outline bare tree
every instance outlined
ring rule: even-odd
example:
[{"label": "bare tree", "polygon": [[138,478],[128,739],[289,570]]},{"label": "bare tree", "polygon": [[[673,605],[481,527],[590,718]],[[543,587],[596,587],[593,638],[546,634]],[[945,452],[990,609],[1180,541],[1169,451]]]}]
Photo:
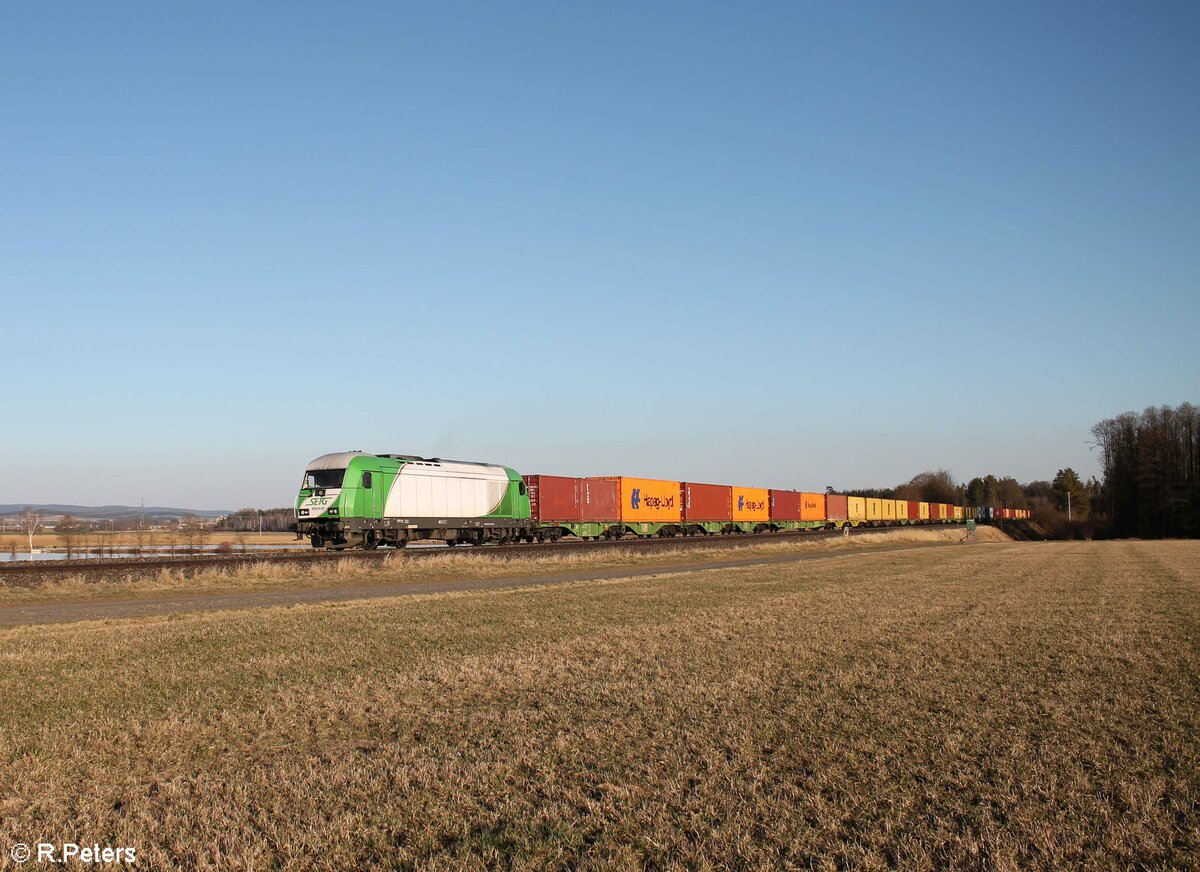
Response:
[{"label": "bare tree", "polygon": [[193,536],[197,552],[203,552],[209,536],[209,529],[206,525],[203,519],[197,518],[194,523],[194,531]]},{"label": "bare tree", "polygon": [[170,553],[173,555],[177,553],[182,545],[186,548],[187,542],[184,529],[177,521],[167,528],[167,542],[170,547]]},{"label": "bare tree", "polygon": [[18,525],[20,530],[27,535],[30,559],[33,560],[33,546],[35,534],[44,527],[44,521],[42,513],[30,507],[25,507],[18,517]]},{"label": "bare tree", "polygon": [[1178,407],[1151,407],[1139,414],[1130,412],[1098,423],[1092,431],[1100,450],[1104,480],[1102,488],[1098,488],[1091,508],[1108,512],[1113,532],[1119,536],[1164,537],[1200,537],[1200,407],[1185,402]]},{"label": "bare tree", "polygon": [[188,514],[180,519],[179,528],[187,544],[188,552],[202,550],[207,536],[207,532],[201,519],[194,515]]},{"label": "bare tree", "polygon": [[61,539],[66,550],[67,559],[71,559],[81,530],[78,519],[68,513],[60,518],[55,528],[56,535]]},{"label": "bare tree", "polygon": [[959,487],[950,473],[943,469],[925,471],[913,477],[910,481],[895,488],[895,498],[945,503],[953,503],[959,495]]}]

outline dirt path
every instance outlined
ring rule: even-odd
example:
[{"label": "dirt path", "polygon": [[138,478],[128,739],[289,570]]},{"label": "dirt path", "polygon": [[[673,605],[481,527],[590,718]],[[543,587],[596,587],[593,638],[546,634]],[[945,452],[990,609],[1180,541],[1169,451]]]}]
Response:
[{"label": "dirt path", "polygon": [[482,579],[469,578],[422,583],[388,583],[357,586],[169,596],[134,600],[17,604],[0,606],[0,627],[94,620],[124,619],[172,614],[289,606],[316,603],[519,587],[532,587],[572,582],[581,582],[687,573],[695,571],[778,564],[787,564],[884,553],[951,547],[959,543],[936,543],[925,545],[902,545],[874,547],[860,551],[813,554],[762,555],[718,560],[625,567],[602,570],[582,570],[544,575]]}]

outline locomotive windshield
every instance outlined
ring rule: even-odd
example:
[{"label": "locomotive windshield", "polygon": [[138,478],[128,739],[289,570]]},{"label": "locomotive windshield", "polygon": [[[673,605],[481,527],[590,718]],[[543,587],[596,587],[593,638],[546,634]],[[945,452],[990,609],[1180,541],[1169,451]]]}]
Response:
[{"label": "locomotive windshield", "polygon": [[307,489],[320,488],[336,488],[341,487],[345,475],[346,469],[328,469],[324,470],[311,470],[306,472],[302,487]]}]

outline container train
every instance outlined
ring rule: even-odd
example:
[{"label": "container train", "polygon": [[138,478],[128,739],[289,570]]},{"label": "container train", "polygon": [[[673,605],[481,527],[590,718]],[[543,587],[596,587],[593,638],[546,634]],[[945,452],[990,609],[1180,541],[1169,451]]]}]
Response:
[{"label": "container train", "polygon": [[617,476],[581,478],[521,474],[507,466],[396,454],[372,454],[356,451],[322,455],[307,465],[296,505],[297,533],[318,549],[400,547],[417,540],[443,540],[447,545],[558,541],[566,536],[584,539],[662,536],[719,535],[847,527],[961,523],[967,520],[1017,519],[1028,517],[1028,510],[977,508],[939,503]]}]

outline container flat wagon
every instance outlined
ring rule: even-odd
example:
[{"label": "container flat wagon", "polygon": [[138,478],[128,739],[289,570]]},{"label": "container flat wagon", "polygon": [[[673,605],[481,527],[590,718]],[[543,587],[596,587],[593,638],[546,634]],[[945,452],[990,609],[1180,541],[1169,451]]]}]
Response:
[{"label": "container flat wagon", "polygon": [[733,526],[735,532],[744,533],[762,532],[770,529],[770,513],[769,490],[763,488],[741,487],[734,486],[731,490]]},{"label": "container flat wagon", "polygon": [[812,530],[821,529],[827,526],[825,495],[811,492],[771,489],[769,493],[769,507],[771,530]]},{"label": "container flat wagon", "polygon": [[732,531],[732,486],[684,482],[680,484],[682,495],[682,522],[684,535],[707,535],[728,533]]},{"label": "container flat wagon", "polygon": [[641,536],[671,536],[680,534],[683,528],[680,482],[618,476],[608,476],[588,479],[590,481],[606,481],[614,483],[617,506],[617,520],[609,535],[621,535],[632,533]]}]

